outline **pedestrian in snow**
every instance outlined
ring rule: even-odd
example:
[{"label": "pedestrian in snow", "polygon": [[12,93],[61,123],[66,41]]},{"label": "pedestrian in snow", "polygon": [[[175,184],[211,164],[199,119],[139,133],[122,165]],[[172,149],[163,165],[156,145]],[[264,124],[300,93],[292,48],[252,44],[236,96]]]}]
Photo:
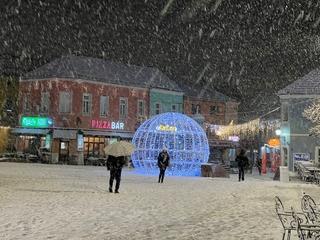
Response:
[{"label": "pedestrian in snow", "polygon": [[113,193],[113,183],[114,179],[116,180],[115,193],[119,193],[119,189],[120,185],[122,168],[125,164],[125,160],[124,157],[116,157],[109,155],[107,162],[107,167],[109,171],[110,169],[109,189],[109,192]]},{"label": "pedestrian in snow", "polygon": [[164,178],[166,169],[169,166],[170,162],[170,157],[168,153],[166,148],[162,148],[164,149],[159,153],[158,158],[158,166],[160,171],[159,176],[158,183],[163,183]]},{"label": "pedestrian in snow", "polygon": [[241,180],[244,181],[244,170],[246,166],[248,166],[249,161],[247,157],[245,155],[245,150],[243,149],[241,149],[240,154],[236,157],[235,161],[237,162],[239,171],[239,183]]},{"label": "pedestrian in snow", "polygon": [[262,159],[258,157],[257,157],[256,161],[256,165],[258,169],[259,173],[260,176],[261,174]]}]

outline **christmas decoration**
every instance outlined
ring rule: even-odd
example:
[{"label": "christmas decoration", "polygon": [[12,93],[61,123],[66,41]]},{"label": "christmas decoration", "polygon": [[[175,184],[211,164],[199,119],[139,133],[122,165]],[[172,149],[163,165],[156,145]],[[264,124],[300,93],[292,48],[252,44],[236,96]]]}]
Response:
[{"label": "christmas decoration", "polygon": [[204,131],[200,125],[188,116],[178,113],[171,113],[171,112],[154,116],[154,117],[146,121],[139,127],[134,136],[132,141],[136,148],[135,152],[132,155],[132,161],[137,171],[142,173],[151,174],[158,174],[157,158],[159,153],[163,148],[167,149],[170,156],[170,165],[166,173],[168,175],[195,176],[200,174],[200,165],[208,161],[209,151],[208,141]]}]

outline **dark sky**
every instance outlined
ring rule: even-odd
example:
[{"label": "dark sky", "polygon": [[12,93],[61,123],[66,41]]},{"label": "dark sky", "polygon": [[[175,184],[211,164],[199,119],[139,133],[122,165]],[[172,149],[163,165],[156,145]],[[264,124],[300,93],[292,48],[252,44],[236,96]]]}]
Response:
[{"label": "dark sky", "polygon": [[88,1],[72,0],[30,1],[26,0],[8,1],[1,0],[0,5],[0,71],[6,75],[18,75],[35,68],[62,55],[71,54],[104,58],[118,62],[157,67],[171,78],[183,83],[206,87],[215,88],[241,102],[240,117],[246,117],[247,113],[258,116],[276,107],[278,103],[274,93],[285,85],[319,66],[320,39],[319,35],[320,19],[320,7],[316,1],[300,0],[195,0],[191,1],[181,0],[170,0],[166,1],[156,0],[96,0]]}]

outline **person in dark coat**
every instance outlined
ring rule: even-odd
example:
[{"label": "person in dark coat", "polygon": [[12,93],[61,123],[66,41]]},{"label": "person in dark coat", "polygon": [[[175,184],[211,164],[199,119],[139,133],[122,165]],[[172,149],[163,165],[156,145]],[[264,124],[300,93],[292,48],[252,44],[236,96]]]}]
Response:
[{"label": "person in dark coat", "polygon": [[261,174],[262,160],[261,158],[257,157],[257,158],[256,162],[257,160],[256,165],[257,166],[259,173],[260,176]]},{"label": "person in dark coat", "polygon": [[245,150],[243,149],[241,149],[240,154],[236,157],[235,161],[237,162],[239,171],[239,183],[241,180],[244,181],[244,170],[248,164],[249,162],[248,158],[245,155]]},{"label": "person in dark coat", "polygon": [[119,193],[119,189],[120,185],[122,168],[125,164],[125,158],[123,157],[116,157],[109,155],[107,162],[107,167],[109,171],[110,169],[109,189],[109,192],[113,192],[113,183],[114,179],[116,180],[115,193]]},{"label": "person in dark coat", "polygon": [[165,148],[159,153],[158,158],[158,166],[160,171],[159,176],[158,183],[163,183],[164,178],[166,169],[169,166],[170,162],[170,157],[168,153],[166,148]]}]

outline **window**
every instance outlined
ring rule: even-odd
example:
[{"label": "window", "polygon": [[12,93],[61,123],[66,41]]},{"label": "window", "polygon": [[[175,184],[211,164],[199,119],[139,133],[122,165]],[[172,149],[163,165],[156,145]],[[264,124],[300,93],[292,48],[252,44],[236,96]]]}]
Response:
[{"label": "window", "polygon": [[191,106],[191,112],[192,114],[196,114],[196,107],[193,103]]},{"label": "window", "polygon": [[210,106],[210,113],[211,115],[217,113],[221,113],[222,111],[221,112],[221,107],[219,106],[214,105]]},{"label": "window", "polygon": [[107,96],[100,96],[100,116],[103,117],[107,116],[109,109],[109,97]]},{"label": "window", "polygon": [[288,121],[288,114],[289,116],[288,111],[288,103],[286,102],[282,104],[281,118],[283,122],[284,120],[284,122]]},{"label": "window", "polygon": [[145,101],[143,100],[138,100],[138,116],[145,116]]},{"label": "window", "polygon": [[48,92],[45,92],[41,93],[41,104],[40,109],[41,113],[48,113],[49,111],[50,100],[50,96]]},{"label": "window", "polygon": [[92,95],[87,93],[84,93],[83,96],[83,102],[82,107],[83,105],[82,111],[83,115],[90,115],[91,113],[92,97]]},{"label": "window", "polygon": [[161,104],[160,103],[156,103],[155,106],[155,114],[160,114],[161,112]]},{"label": "window", "polygon": [[127,117],[128,109],[128,102],[127,98],[120,98],[120,114],[119,114],[122,119],[126,117]]},{"label": "window", "polygon": [[210,106],[210,113],[211,115],[217,112],[217,106]]},{"label": "window", "polygon": [[176,112],[177,110],[177,105],[176,104],[172,104],[172,112]]},{"label": "window", "polygon": [[60,92],[59,95],[59,112],[62,113],[70,113],[71,111],[71,104],[72,96],[71,92]]},{"label": "window", "polygon": [[196,105],[196,114],[201,114],[201,109],[200,105]]},{"label": "window", "polygon": [[26,113],[30,113],[31,108],[30,107],[29,97],[28,96],[24,96],[23,101],[23,112]]}]

